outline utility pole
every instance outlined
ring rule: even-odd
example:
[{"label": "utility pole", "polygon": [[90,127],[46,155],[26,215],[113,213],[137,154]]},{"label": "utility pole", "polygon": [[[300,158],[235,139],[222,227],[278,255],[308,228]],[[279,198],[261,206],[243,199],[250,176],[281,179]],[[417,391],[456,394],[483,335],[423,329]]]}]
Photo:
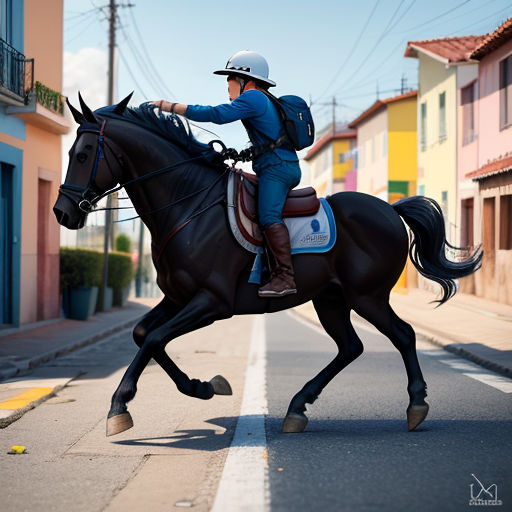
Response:
[{"label": "utility pole", "polygon": [[[114,0],[110,0],[108,8],[109,30],[108,74],[108,105],[114,104],[114,96],[115,80],[114,76],[115,62],[116,28],[117,5]],[[106,293],[108,281],[108,259],[110,239],[110,235],[112,220],[112,216],[110,208],[112,207],[112,196],[108,195],[105,214],[104,250],[104,264],[101,297],[102,309],[105,310],[106,302]]]},{"label": "utility pole", "polygon": [[332,98],[332,131],[334,136],[336,133],[336,107],[337,105],[336,98],[334,95]]},{"label": "utility pole", "polygon": [[142,295],[143,266],[143,250],[144,228],[144,224],[140,218],[140,223],[139,242],[138,255],[139,253],[138,260],[138,264],[135,279],[135,293],[136,297],[141,297]]}]

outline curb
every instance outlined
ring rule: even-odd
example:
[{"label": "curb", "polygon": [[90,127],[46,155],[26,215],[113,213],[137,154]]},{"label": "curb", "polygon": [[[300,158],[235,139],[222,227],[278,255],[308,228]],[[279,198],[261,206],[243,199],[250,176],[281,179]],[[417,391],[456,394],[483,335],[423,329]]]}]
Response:
[{"label": "curb", "polygon": [[141,315],[87,337],[78,340],[60,348],[38,355],[32,358],[10,363],[14,366],[12,368],[0,369],[0,382],[13,377],[22,372],[36,367],[44,363],[57,358],[61,356],[92,344],[100,340],[134,325],[144,315]]},{"label": "curb", "polygon": [[74,377],[70,378],[63,384],[61,384],[52,389],[49,393],[30,403],[24,407],[19,409],[13,410],[13,413],[11,415],[4,418],[0,418],[0,429],[6,428],[11,424],[19,419],[27,412],[35,408],[42,403],[55,396],[59,392],[66,387],[72,381],[78,377],[83,373],[79,371]]},{"label": "curb", "polygon": [[[459,356],[487,369],[506,377],[512,378],[512,369],[473,353],[464,348],[464,344],[456,343],[429,332],[421,328],[417,328],[413,326],[417,337],[422,339],[442,348],[448,352]],[[321,324],[315,321],[308,316],[294,309],[290,309],[292,313],[299,316],[313,325],[322,328]],[[414,323],[405,318],[403,320]],[[366,324],[367,322],[363,320]]]}]

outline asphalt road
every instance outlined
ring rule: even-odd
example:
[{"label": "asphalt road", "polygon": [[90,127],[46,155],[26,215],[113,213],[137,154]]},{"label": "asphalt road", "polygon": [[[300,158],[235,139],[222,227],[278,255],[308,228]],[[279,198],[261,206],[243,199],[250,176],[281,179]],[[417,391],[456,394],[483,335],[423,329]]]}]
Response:
[{"label": "asphalt road", "polygon": [[[237,317],[188,335],[169,349],[178,364],[192,377],[207,379],[220,372],[230,380],[235,394],[202,402],[181,395],[158,366],[151,363],[140,380],[136,399],[129,406],[136,426],[114,438],[105,438],[105,419],[111,395],[136,350],[128,331],[56,360],[32,372],[31,379],[80,375],[68,387],[0,432],[0,510],[4,511],[164,511],[188,508],[203,512],[211,509],[221,479],[226,485],[228,502],[235,482],[241,489],[258,474],[265,483],[251,492],[269,489],[266,499],[248,501],[268,504],[271,511],[443,511],[475,509],[468,504],[472,494],[484,499],[496,494],[503,504],[497,510],[512,510],[512,394],[502,391],[511,382],[427,344],[420,346],[420,362],[428,385],[430,412],[426,421],[414,433],[407,432],[406,414],[407,400],[405,369],[398,353],[387,339],[367,328],[359,330],[366,352],[334,379],[307,412],[310,421],[304,434],[281,434],[281,423],[292,395],[334,357],[335,344],[321,331],[287,312],[266,316],[262,331],[266,338],[266,418],[261,417],[262,435],[256,440],[257,409],[243,408],[244,385],[254,389],[256,380],[246,382],[256,355],[248,350],[255,318]],[[230,449],[239,454],[240,470],[230,477],[223,472]],[[6,455],[7,448],[16,444],[27,445],[28,455]],[[256,450],[251,465],[244,458],[245,450]],[[238,430],[243,423],[248,431],[246,441]],[[258,512],[266,508],[259,505],[242,509]],[[240,510],[235,503],[229,510]]]},{"label": "asphalt road", "polygon": [[[512,510],[512,395],[464,374],[486,374],[485,370],[426,344],[420,346],[419,359],[428,388],[429,416],[415,432],[407,432],[406,409],[408,402],[406,374],[401,358],[389,341],[372,329],[357,329],[365,347],[363,355],[340,373],[328,386],[313,405],[308,405],[309,423],[305,433],[282,435],[281,423],[291,397],[333,358],[336,346],[325,334],[298,321],[288,313],[269,316],[266,323],[267,349],[267,387],[268,413],[266,427],[269,462],[271,512],[296,510],[349,511],[455,511],[473,509],[469,504],[472,483],[475,498],[481,489],[473,473],[490,493],[489,486],[496,483],[497,497],[504,503],[497,509]],[[480,498],[491,498],[482,491]]]}]

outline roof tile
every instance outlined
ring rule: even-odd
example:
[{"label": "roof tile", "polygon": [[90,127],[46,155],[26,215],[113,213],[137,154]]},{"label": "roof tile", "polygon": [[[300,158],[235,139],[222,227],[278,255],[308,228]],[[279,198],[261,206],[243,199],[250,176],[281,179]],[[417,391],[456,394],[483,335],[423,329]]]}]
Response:
[{"label": "roof tile", "polygon": [[469,36],[444,38],[420,41],[409,41],[404,57],[417,57],[417,51],[420,50],[435,54],[451,63],[463,62],[469,60],[471,54],[480,43],[485,39],[487,35],[471,35]]},{"label": "roof tile", "polygon": [[480,60],[481,59],[507,42],[512,39],[512,17],[508,19],[493,32],[485,37],[484,39],[471,54],[471,58]]}]

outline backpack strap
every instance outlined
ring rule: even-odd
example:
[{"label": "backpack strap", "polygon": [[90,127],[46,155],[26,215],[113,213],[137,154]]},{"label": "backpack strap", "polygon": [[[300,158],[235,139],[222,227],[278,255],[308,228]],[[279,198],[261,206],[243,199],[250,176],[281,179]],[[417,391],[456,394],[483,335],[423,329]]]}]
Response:
[{"label": "backpack strap", "polygon": [[243,150],[245,158],[253,160],[266,152],[271,151],[277,148],[282,147],[291,151],[295,151],[295,150],[285,130],[283,121],[284,111],[275,97],[266,91],[262,91],[276,108],[281,125],[279,130],[284,133],[276,140],[271,139],[269,136],[254,126],[250,126],[246,119],[241,120],[248,133],[250,138],[251,131],[254,131],[260,134],[263,138],[268,140],[268,142],[261,144],[254,144],[254,140],[251,140],[252,146],[249,150]]}]

